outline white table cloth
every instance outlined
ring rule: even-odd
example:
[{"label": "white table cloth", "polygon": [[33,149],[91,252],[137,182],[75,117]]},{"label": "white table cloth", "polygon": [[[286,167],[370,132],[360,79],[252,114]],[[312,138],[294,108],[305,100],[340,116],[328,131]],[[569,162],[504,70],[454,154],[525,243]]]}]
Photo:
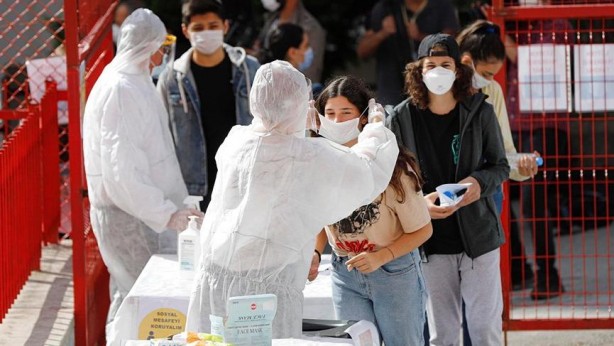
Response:
[{"label": "white table cloth", "polygon": [[[351,339],[326,338],[312,337],[304,337],[300,339],[273,339],[272,344],[274,346],[330,346],[328,345],[337,346],[356,346]],[[124,346],[150,346],[150,341],[139,340],[137,341],[128,341]]]},{"label": "white table cloth", "polygon": [[[158,338],[163,337],[160,333],[176,334],[182,332],[188,307],[194,272],[179,271],[176,255],[153,255],[120,307],[113,323],[107,331],[107,341],[112,345],[122,346],[129,340],[146,339],[149,335]],[[323,255],[318,278],[312,282],[306,285],[304,292],[304,318],[319,319],[335,319],[332,297],[330,261],[330,255]]]}]

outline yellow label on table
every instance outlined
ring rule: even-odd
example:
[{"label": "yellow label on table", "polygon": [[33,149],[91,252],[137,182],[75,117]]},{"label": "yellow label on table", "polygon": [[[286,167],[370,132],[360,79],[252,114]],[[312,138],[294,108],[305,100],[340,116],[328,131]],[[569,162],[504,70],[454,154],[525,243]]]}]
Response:
[{"label": "yellow label on table", "polygon": [[139,326],[138,339],[141,340],[148,340],[152,339],[165,338],[171,335],[178,334],[184,331],[186,322],[186,316],[181,312],[175,309],[169,308],[159,308],[148,313],[141,321]]}]

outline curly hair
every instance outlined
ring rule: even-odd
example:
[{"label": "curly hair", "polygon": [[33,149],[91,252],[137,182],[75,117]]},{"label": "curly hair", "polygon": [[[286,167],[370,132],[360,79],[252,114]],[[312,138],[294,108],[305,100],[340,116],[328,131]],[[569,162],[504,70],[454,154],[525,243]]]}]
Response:
[{"label": "curly hair", "polygon": [[[428,89],[423,81],[422,71],[425,57],[415,62],[407,63],[404,74],[405,76],[406,92],[409,97],[411,103],[423,110],[428,108],[430,102]],[[456,69],[456,79],[452,87],[452,91],[454,98],[458,101],[464,100],[474,93],[472,86],[473,69],[463,64],[459,61],[455,61]]]}]

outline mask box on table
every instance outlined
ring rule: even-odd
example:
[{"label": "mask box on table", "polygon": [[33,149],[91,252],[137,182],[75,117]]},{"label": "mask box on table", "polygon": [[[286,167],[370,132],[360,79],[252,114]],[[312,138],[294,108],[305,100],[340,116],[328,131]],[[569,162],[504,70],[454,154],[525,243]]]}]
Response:
[{"label": "mask box on table", "polygon": [[271,294],[262,294],[264,295],[243,296],[230,298],[227,303],[227,315],[225,318],[211,315],[211,330],[212,334],[220,335],[224,338],[224,342],[237,346],[247,345],[254,346],[268,346],[272,345],[272,323],[276,313],[277,303],[277,299],[275,295]]}]

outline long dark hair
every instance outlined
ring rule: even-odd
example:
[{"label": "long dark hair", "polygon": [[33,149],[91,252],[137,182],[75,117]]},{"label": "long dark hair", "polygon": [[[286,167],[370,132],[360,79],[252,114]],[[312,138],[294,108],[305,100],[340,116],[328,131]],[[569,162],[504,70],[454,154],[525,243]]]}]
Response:
[{"label": "long dark hair", "polygon": [[[345,97],[351,103],[361,112],[368,107],[368,102],[373,96],[372,92],[361,79],[350,76],[338,77],[331,81],[321,93],[315,103],[315,107],[320,114],[324,114],[326,104],[330,98],[341,96]],[[403,203],[406,196],[401,179],[404,173],[413,181],[416,193],[421,190],[423,183],[420,169],[415,155],[403,147],[399,145],[399,153],[390,183],[397,195],[399,203]],[[411,167],[415,174],[411,173],[408,167]]]},{"label": "long dark hair", "polygon": [[[400,203],[404,203],[406,195],[401,180],[403,174],[407,175],[413,183],[415,192],[419,192],[421,190],[424,183],[419,165],[416,156],[410,151],[401,145],[399,143],[399,153],[391,179],[390,183],[398,197],[397,201]],[[411,173],[408,167],[412,167],[413,173]]]},{"label": "long dark hair", "polygon": [[500,30],[499,26],[491,22],[484,20],[477,20],[469,25],[459,33],[456,39],[460,49],[460,54],[469,53],[474,62],[504,61],[505,57],[505,46],[500,37]]},{"label": "long dark hair", "polygon": [[304,31],[300,26],[290,23],[286,23],[280,25],[269,33],[268,38],[265,40],[266,44],[259,58],[260,62],[263,64],[276,60],[286,60],[288,51],[291,48],[299,48],[304,38]]},{"label": "long dark hair", "polygon": [[[428,89],[423,81],[422,71],[425,57],[417,61],[406,64],[405,75],[406,92],[410,98],[410,102],[420,109],[427,109],[429,104],[429,96]],[[466,66],[459,61],[455,61],[456,69],[456,79],[452,87],[452,92],[455,100],[460,101],[464,100],[473,94],[472,84],[473,70],[470,66]]]},{"label": "long dark hair", "polygon": [[315,102],[315,107],[320,114],[324,114],[326,104],[330,98],[341,96],[345,97],[361,112],[367,108],[369,99],[373,98],[374,96],[373,92],[369,89],[363,80],[352,76],[341,76],[343,77],[338,77],[329,82],[325,88],[320,94]]}]

